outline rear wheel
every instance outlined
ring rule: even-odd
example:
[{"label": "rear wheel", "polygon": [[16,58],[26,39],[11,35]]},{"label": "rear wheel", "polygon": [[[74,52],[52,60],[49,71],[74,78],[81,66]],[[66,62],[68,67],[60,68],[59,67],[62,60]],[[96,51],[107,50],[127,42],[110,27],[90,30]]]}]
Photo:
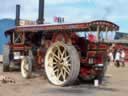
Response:
[{"label": "rear wheel", "polygon": [[8,45],[5,45],[3,49],[3,72],[8,72],[9,70],[9,54],[10,50]]},{"label": "rear wheel", "polygon": [[60,86],[64,86],[72,84],[78,77],[80,68],[80,62],[79,57],[77,51],[74,47],[70,45],[70,46],[65,44],[61,42],[57,42],[53,44],[47,51],[45,58],[45,69],[46,75],[48,79],[52,84]]}]

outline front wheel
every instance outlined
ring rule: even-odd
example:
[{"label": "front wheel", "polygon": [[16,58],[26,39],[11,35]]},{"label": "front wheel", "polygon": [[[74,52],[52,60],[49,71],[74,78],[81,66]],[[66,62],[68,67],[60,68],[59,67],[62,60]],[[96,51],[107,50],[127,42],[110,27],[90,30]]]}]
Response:
[{"label": "front wheel", "polygon": [[57,42],[53,44],[47,51],[45,58],[45,69],[46,75],[50,83],[51,83],[58,86],[64,86],[72,84],[78,77],[80,68],[80,62],[77,50],[71,45],[67,45],[61,42]]},{"label": "front wheel", "polygon": [[21,74],[23,78],[29,78],[31,76],[32,70],[32,62],[29,56],[25,56],[21,61]]}]

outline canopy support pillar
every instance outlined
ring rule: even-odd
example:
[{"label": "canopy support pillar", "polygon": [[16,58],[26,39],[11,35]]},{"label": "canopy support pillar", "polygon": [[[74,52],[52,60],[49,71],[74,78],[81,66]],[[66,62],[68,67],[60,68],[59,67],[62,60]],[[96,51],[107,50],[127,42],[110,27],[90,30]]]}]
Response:
[{"label": "canopy support pillar", "polygon": [[105,39],[108,40],[108,27],[106,27],[105,32],[106,32]]},{"label": "canopy support pillar", "polygon": [[98,42],[100,39],[100,26],[98,26],[97,29],[97,33],[96,33],[97,35],[96,38]]}]

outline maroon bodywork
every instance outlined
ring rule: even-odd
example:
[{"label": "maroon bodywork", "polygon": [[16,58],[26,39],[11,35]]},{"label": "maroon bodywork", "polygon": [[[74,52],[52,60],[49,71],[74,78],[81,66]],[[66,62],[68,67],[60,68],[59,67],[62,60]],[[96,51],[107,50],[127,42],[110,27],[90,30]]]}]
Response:
[{"label": "maroon bodywork", "polygon": [[[77,32],[86,31],[84,32],[90,31],[94,32],[113,31],[118,31],[119,29],[119,27],[115,24],[111,22],[99,20],[98,21],[94,21],[85,23],[64,24],[48,25],[42,25],[24,26],[20,26],[10,29],[5,32],[5,35],[7,35],[11,36],[11,39],[9,45],[11,50],[13,50],[12,52],[18,51],[23,53],[24,51],[25,50],[32,49],[34,44],[37,47],[35,51],[34,51],[36,55],[35,56],[36,66],[42,66],[43,63],[44,65],[44,59],[46,51],[51,44],[58,41],[63,41],[67,44],[69,43],[75,46],[75,47],[80,54],[80,61],[81,65],[80,72],[80,77],[84,77],[87,78],[90,76],[98,76],[100,73],[100,69],[94,66],[97,64],[104,64],[104,60],[107,56],[107,49],[109,48],[108,44],[103,42],[104,41],[90,41],[86,39],[88,38],[78,36],[77,33]],[[22,44],[19,44],[13,43],[12,37],[13,39],[13,34],[15,34],[16,33],[23,33],[24,39]],[[45,43],[41,49],[40,47],[42,38],[45,38]],[[89,64],[90,57],[91,58],[93,58],[93,60],[92,64]],[[39,33],[40,35],[38,35]],[[41,35],[41,37],[39,36]],[[38,42],[39,40],[39,44]]]}]

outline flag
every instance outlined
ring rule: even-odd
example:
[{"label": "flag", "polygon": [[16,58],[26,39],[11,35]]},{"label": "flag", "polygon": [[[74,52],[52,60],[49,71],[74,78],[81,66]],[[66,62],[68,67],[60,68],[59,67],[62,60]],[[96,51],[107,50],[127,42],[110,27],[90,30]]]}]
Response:
[{"label": "flag", "polygon": [[54,18],[54,22],[60,23],[64,23],[64,18],[63,17],[59,17],[55,16]]},{"label": "flag", "polygon": [[54,22],[58,22],[59,20],[59,18],[55,16],[54,18]]}]

